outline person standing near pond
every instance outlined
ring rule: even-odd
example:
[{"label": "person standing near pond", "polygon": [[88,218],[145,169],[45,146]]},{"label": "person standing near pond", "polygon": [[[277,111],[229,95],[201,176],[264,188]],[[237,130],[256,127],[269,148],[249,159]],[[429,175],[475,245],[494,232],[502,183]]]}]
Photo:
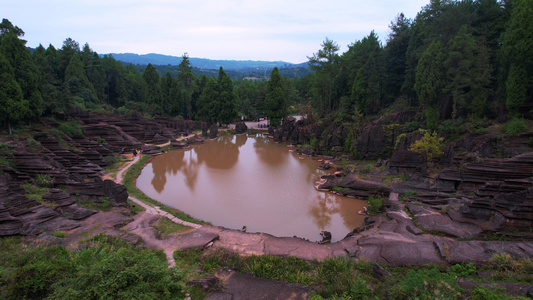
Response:
[{"label": "person standing near pond", "polygon": [[136,148],[132,149],[133,156],[136,157],[137,153],[136,149],[134,149]]}]

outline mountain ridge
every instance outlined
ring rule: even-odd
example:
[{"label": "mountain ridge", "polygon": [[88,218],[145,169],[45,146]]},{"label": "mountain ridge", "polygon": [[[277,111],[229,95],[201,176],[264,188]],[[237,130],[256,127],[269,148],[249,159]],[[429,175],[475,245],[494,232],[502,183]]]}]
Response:
[{"label": "mountain ridge", "polygon": [[[238,71],[255,69],[256,70],[264,70],[273,69],[274,67],[283,68],[289,68],[306,67],[307,63],[296,64],[282,61],[243,60],[215,60],[204,58],[189,57],[192,66],[201,69],[218,69],[221,67],[227,70],[233,70]],[[109,53],[104,55],[110,55],[115,59],[124,63],[129,63],[137,65],[147,65],[150,63],[153,65],[178,65],[182,62],[182,57],[152,53],[145,54],[127,53]]]}]

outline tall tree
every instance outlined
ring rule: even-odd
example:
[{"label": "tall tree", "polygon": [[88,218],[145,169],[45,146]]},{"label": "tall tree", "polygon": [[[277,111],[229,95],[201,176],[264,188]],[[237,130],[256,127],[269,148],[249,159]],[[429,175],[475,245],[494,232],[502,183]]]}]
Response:
[{"label": "tall tree", "polygon": [[470,27],[464,25],[456,36],[448,42],[448,56],[445,62],[448,80],[447,89],[451,94],[453,98],[453,118],[459,115],[463,115],[462,111],[476,117],[481,117],[486,106],[486,102],[490,92],[489,88],[490,82],[491,67],[489,61],[490,57],[487,49],[483,44],[477,43],[470,31]]},{"label": "tall tree", "polygon": [[160,81],[160,77],[157,72],[155,68],[152,64],[148,64],[143,74],[143,78],[146,84],[147,89],[145,107],[146,107],[146,111],[152,114],[161,114],[163,109],[161,106],[162,98],[160,86],[159,81]]},{"label": "tall tree", "polygon": [[217,81],[212,77],[206,78],[206,82],[201,94],[200,95],[198,101],[198,110],[196,118],[197,120],[204,121],[210,123],[216,123],[219,118],[218,114],[220,109],[220,106],[218,94]]},{"label": "tall tree", "polygon": [[42,96],[39,89],[40,83],[40,79],[38,70],[33,60],[29,51],[25,45],[25,41],[19,39],[15,33],[12,31],[6,34],[5,34],[0,43],[0,51],[14,70],[14,77],[22,91],[24,100],[28,100],[28,109],[24,118],[27,120],[34,120],[41,116],[42,110]]},{"label": "tall tree", "polygon": [[14,34],[18,37],[23,36],[25,34],[23,30],[17,26],[15,26],[7,19],[3,18],[1,23],[0,24],[0,41],[2,37],[9,33],[13,33]]},{"label": "tall tree", "polygon": [[231,79],[225,72],[222,67],[220,67],[218,75],[217,89],[218,93],[217,95],[218,97],[219,108],[218,121],[221,124],[229,124],[237,117],[236,96],[233,89],[233,84]]},{"label": "tall tree", "polygon": [[387,102],[394,101],[401,93],[401,89],[402,85],[405,80],[406,64],[406,55],[410,37],[411,35],[411,20],[405,17],[403,12],[396,17],[396,22],[389,25],[391,32],[389,35],[385,49],[386,69],[385,75],[386,79],[384,85],[384,93]]},{"label": "tall tree", "polygon": [[182,90],[185,101],[185,107],[186,111],[184,116],[188,119],[192,119],[192,113],[191,100],[192,88],[194,77],[192,71],[192,66],[189,59],[188,53],[183,53],[182,60],[178,67],[178,73],[177,77]]},{"label": "tall tree", "polygon": [[510,19],[507,25],[504,36],[502,48],[502,56],[504,60],[505,67],[508,71],[506,87],[506,105],[507,109],[512,116],[518,116],[521,114],[520,109],[524,103],[533,101],[533,0],[516,0],[512,2],[513,8]]},{"label": "tall tree", "polygon": [[84,93],[83,97],[85,101],[93,102],[91,103],[96,103],[97,101],[96,91],[95,91],[94,87],[87,77],[84,66],[82,62],[77,55],[73,55],[71,60],[65,71],[65,82],[69,82],[74,76],[80,80],[82,90],[79,91]]},{"label": "tall tree", "polygon": [[270,124],[273,126],[280,126],[282,119],[287,115],[287,101],[284,90],[283,85],[282,78],[277,67],[276,67],[271,71],[271,76],[267,84],[267,86],[264,104],[266,109],[267,116],[270,120]]},{"label": "tall tree", "polygon": [[59,53],[59,63],[60,61],[59,70],[59,78],[64,78],[65,76],[65,71],[70,62],[70,61],[75,54],[79,54],[80,52],[80,48],[79,43],[71,38],[67,38],[63,43],[63,45],[60,52]]},{"label": "tall tree", "polygon": [[28,102],[23,99],[23,94],[21,89],[17,82],[16,82],[13,69],[0,51],[0,116],[2,123],[7,125],[10,135],[11,133],[11,125],[23,119],[27,112]]},{"label": "tall tree", "polygon": [[434,130],[437,128],[439,117],[439,101],[445,84],[443,67],[444,55],[442,51],[442,47],[440,42],[433,42],[422,55],[416,69],[416,80],[414,88],[421,103],[425,106],[425,110],[427,126],[429,129]]},{"label": "tall tree", "polygon": [[337,53],[340,48],[337,43],[331,40],[326,37],[325,41],[321,44],[322,48],[317,51],[319,52],[312,54],[314,56],[308,57],[309,62],[308,63],[311,69],[320,74],[326,75],[328,83],[327,99],[327,103],[323,103],[322,107],[324,110],[329,111],[333,108],[332,97],[332,90],[334,77],[338,62],[339,62],[339,56]]}]

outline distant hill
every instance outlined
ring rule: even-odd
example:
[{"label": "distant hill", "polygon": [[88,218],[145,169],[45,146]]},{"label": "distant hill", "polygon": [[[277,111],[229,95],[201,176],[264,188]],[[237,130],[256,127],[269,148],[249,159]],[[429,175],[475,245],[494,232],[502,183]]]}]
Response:
[{"label": "distant hill", "polygon": [[[260,80],[267,80],[270,75],[270,71],[275,67],[279,68],[282,75],[292,78],[297,77],[301,77],[310,72],[311,72],[306,63],[296,64],[280,61],[276,61],[228,60],[213,60],[202,58],[198,58],[188,57],[193,67],[193,73],[197,75],[218,76],[218,70],[221,66],[232,79],[240,79],[248,77],[256,78]],[[182,57],[150,53],[142,55],[131,53],[109,53],[113,58],[125,64],[131,64],[136,65],[138,70],[143,72],[146,65],[150,63],[155,66],[160,75],[165,74],[168,70],[174,77],[177,73],[176,66],[181,63]]]},{"label": "distant hill", "polygon": [[[291,68],[299,65],[281,61],[267,61],[237,60],[215,60],[200,58],[189,57],[192,66],[201,69],[219,69],[221,65],[226,70],[245,71],[249,71],[252,69],[273,69],[274,67],[283,68]],[[182,62],[182,57],[158,54],[153,53],[140,55],[132,53],[110,53],[115,59],[127,63],[142,65],[147,65],[150,63],[153,65],[178,65]]]}]

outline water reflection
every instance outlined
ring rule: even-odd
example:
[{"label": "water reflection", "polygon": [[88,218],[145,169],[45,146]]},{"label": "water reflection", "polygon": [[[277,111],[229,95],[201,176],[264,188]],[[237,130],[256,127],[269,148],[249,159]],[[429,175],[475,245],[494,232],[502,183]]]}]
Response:
[{"label": "water reflection", "polygon": [[255,151],[258,157],[259,157],[266,167],[276,167],[285,164],[289,153],[288,151],[272,151],[272,144],[271,146],[272,141],[265,137],[258,137],[254,144]]},{"label": "water reflection", "polygon": [[[197,154],[199,164],[206,163],[207,166],[214,169],[230,169],[237,163],[239,155],[239,146],[234,141],[236,140],[231,136],[224,136],[219,138],[217,143],[207,143],[198,147],[194,147],[193,151]],[[240,142],[243,139],[239,139]]]},{"label": "water reflection", "polygon": [[250,232],[266,232],[278,236],[298,236],[315,241],[320,240],[319,232],[324,229],[333,233],[333,241],[339,240],[355,228],[362,225],[364,217],[357,214],[366,202],[316,191],[313,184],[326,172],[317,169],[318,163],[309,158],[302,158],[291,152],[283,145],[275,144],[268,138],[263,136],[251,137],[241,136],[224,136],[215,141],[209,141],[186,150],[176,150],[154,158],[143,170],[137,181],[137,186],[149,196],[169,206],[180,209],[196,218],[211,222],[216,225],[239,229],[245,224]]}]

